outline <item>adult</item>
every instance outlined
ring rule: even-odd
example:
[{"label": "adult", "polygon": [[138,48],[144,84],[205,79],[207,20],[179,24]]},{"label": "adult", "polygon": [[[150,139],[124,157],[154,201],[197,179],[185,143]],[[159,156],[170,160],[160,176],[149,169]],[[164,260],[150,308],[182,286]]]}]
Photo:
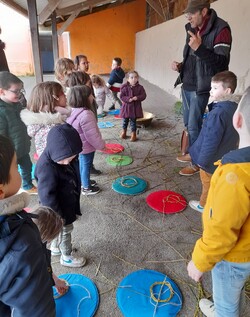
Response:
[{"label": "adult", "polygon": [[[230,27],[227,22],[217,16],[216,11],[210,8],[210,0],[189,0],[187,7],[184,12],[188,22],[185,26],[187,35],[183,53],[183,60],[181,63],[174,61],[172,64],[172,69],[180,73],[175,85],[182,84],[182,94],[183,114],[184,124],[188,132],[189,140],[189,147],[193,144],[197,138],[201,129],[203,117],[208,102],[211,80],[212,76],[221,71],[228,70],[232,39]],[[199,169],[196,165],[191,165],[184,176],[189,176],[198,173]],[[177,161],[184,162],[191,161],[189,153],[177,157]]]},{"label": "adult", "polygon": [[[9,71],[9,69],[5,53],[4,48],[5,50],[5,43],[0,40],[0,71]],[[1,33],[1,26],[0,28],[0,35]]]}]

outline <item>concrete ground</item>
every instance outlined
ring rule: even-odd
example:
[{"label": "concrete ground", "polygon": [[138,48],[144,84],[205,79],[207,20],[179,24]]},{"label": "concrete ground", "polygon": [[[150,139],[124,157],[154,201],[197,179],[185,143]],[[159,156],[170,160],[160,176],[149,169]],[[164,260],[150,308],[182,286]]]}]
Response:
[{"label": "concrete ground", "polygon": [[[95,166],[102,171],[101,175],[94,178],[98,183],[101,189],[99,194],[91,196],[81,196],[82,217],[74,223],[75,228],[73,232],[73,245],[77,250],[76,254],[87,256],[87,265],[82,268],[70,268],[62,267],[59,262],[59,257],[52,258],[54,272],[59,275],[65,273],[80,273],[94,281],[99,291],[100,297],[100,304],[95,316],[100,317],[121,317],[122,315],[117,305],[116,298],[117,286],[123,278],[133,271],[144,268],[158,271],[167,275],[177,283],[183,295],[183,306],[178,316],[187,317],[202,316],[197,307],[198,299],[201,295],[201,288],[188,277],[186,267],[196,240],[200,237],[202,229],[201,222],[201,214],[193,210],[188,205],[183,212],[168,215],[156,212],[147,205],[146,198],[150,193],[161,190],[170,190],[182,194],[187,201],[199,198],[201,187],[198,174],[191,177],[180,176],[178,172],[185,164],[180,163],[175,159],[180,149],[180,138],[182,130],[182,116],[175,111],[174,105],[177,99],[157,87],[141,79],[140,81],[147,93],[147,98],[143,103],[143,109],[155,114],[152,124],[146,128],[139,128],[138,141],[133,143],[127,139],[122,141],[119,137],[121,129],[121,120],[117,119],[110,115],[98,121],[110,121],[116,126],[101,130],[102,134],[107,143],[120,143],[126,148],[122,154],[133,158],[132,164],[126,166],[114,167],[107,164],[106,159],[108,155],[97,151],[94,162]],[[147,190],[139,195],[131,196],[119,194],[112,190],[112,183],[117,177],[132,175],[144,179],[147,183]],[[202,281],[202,285],[207,294],[211,294],[211,274],[206,272]],[[24,78],[27,95],[34,84],[33,78]],[[38,204],[38,197],[32,196],[30,207],[35,208]],[[244,316],[250,316],[250,303],[248,299],[247,308]],[[111,104],[107,100],[106,109]]]}]

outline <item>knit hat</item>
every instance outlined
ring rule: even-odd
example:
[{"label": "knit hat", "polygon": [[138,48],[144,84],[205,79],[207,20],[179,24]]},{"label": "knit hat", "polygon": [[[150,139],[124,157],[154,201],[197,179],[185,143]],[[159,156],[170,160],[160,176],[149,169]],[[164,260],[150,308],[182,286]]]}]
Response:
[{"label": "knit hat", "polygon": [[195,13],[200,10],[202,10],[204,8],[210,8],[210,0],[189,0],[186,9],[182,12],[185,13]]}]

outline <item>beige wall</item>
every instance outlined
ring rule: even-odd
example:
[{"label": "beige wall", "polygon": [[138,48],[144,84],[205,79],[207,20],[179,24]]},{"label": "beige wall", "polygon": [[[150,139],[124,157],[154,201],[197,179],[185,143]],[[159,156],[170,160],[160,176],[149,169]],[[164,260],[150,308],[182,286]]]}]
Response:
[{"label": "beige wall", "polygon": [[[180,96],[180,88],[173,89],[173,86],[178,74],[171,70],[171,64],[173,60],[182,61],[182,52],[185,40],[185,36],[184,25],[186,22],[184,15],[177,18],[161,24],[147,30],[137,33],[136,38],[136,48],[135,69],[139,72],[140,76],[163,89],[169,93],[175,95],[178,99]],[[218,16],[222,18],[228,22],[232,30],[233,42],[231,56],[231,61],[229,67],[231,71],[235,72],[238,78],[238,83],[237,92],[242,93],[250,84],[250,65],[249,61],[250,55],[249,25],[250,9],[250,0],[218,0],[212,4],[212,8],[216,10]]]}]

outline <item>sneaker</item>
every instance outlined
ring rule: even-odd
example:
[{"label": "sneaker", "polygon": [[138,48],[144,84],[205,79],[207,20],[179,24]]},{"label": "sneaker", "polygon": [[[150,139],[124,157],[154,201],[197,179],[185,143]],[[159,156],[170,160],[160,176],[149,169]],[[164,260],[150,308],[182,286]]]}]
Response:
[{"label": "sneaker", "polygon": [[82,188],[82,194],[85,195],[92,195],[96,194],[100,192],[100,188],[97,186],[90,186],[92,187],[85,189],[87,188]]},{"label": "sneaker", "polygon": [[98,183],[94,180],[90,180],[91,187],[92,186],[96,186],[97,184]]},{"label": "sneaker", "polygon": [[205,316],[208,317],[215,317],[215,310],[214,303],[211,301],[207,299],[202,299],[199,301],[199,305],[200,309]]},{"label": "sneaker", "polygon": [[109,108],[108,110],[115,110],[115,105],[113,103]]},{"label": "sneaker", "polygon": [[61,252],[59,248],[54,247],[50,247],[51,255],[53,256],[57,256],[61,255]]},{"label": "sneaker", "polygon": [[203,212],[204,208],[205,207],[202,207],[199,203],[199,201],[194,200],[190,200],[192,201],[189,201],[189,205],[192,209],[200,212],[201,213]]},{"label": "sneaker", "polygon": [[24,189],[24,191],[31,195],[37,195],[38,194],[37,187],[33,186],[32,188],[28,189]]},{"label": "sneaker", "polygon": [[189,153],[182,155],[177,157],[176,159],[177,161],[186,163],[187,162],[191,162],[191,157]]},{"label": "sneaker", "polygon": [[199,173],[199,167],[195,165],[189,164],[191,165],[184,168],[179,171],[179,174],[183,176],[191,176],[197,173]]},{"label": "sneaker", "polygon": [[71,267],[83,267],[85,265],[86,261],[87,260],[83,257],[76,258],[71,255],[65,256],[67,255],[61,255],[60,260],[60,264],[64,266]]},{"label": "sneaker", "polygon": [[90,170],[90,174],[93,175],[99,175],[103,173],[99,170],[97,170],[94,166],[93,164]]}]

